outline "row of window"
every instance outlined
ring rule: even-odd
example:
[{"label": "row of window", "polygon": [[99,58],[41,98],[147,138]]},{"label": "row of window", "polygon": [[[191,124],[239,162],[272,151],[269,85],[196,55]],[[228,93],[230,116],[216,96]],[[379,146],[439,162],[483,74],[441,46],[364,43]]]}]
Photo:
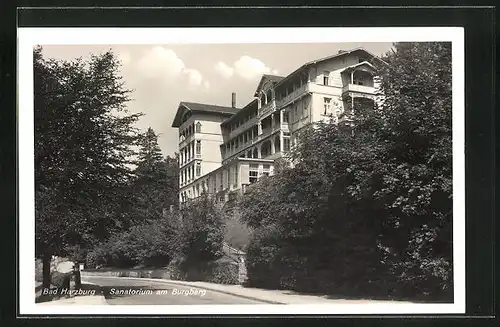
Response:
[{"label": "row of window", "polygon": [[276,95],[276,99],[279,101],[287,97],[287,96],[295,91],[301,87],[305,84],[307,84],[307,78],[303,77],[299,80],[298,84],[293,84],[284,88],[284,90],[280,91],[278,91]]},{"label": "row of window", "polygon": [[201,140],[195,140],[186,145],[184,148],[180,149],[179,161],[180,165],[182,165],[188,162],[196,157],[197,158],[201,158]]},{"label": "row of window", "polygon": [[197,177],[201,176],[201,162],[196,162],[196,164],[192,165],[181,170],[180,175],[180,181],[181,185],[183,185],[190,182],[195,179],[195,175]]},{"label": "row of window", "polygon": [[[220,172],[210,180],[203,180],[193,186],[192,192],[191,189],[181,192],[181,201],[183,202],[192,197],[196,198],[201,195],[205,191],[210,192],[211,190],[214,195],[219,191],[224,190],[224,185],[229,186],[232,181],[234,188],[238,187],[239,179],[239,171],[238,167],[230,167],[230,169]],[[262,164],[262,170],[259,175],[259,164],[249,164],[249,182],[253,183],[257,182],[260,177],[265,176],[269,176],[271,171],[270,164]],[[218,182],[219,189],[217,191],[217,187],[215,180],[219,181]],[[194,166],[190,166],[188,170],[189,171]],[[212,185],[212,190],[209,189],[210,185]],[[229,178],[232,174],[232,180]]]},{"label": "row of window", "polygon": [[201,133],[201,129],[202,125],[199,121],[195,125],[194,121],[191,125],[187,126],[181,131],[179,131],[179,137],[181,142],[186,138],[194,134],[195,133]]},{"label": "row of window", "polygon": [[231,132],[239,128],[239,127],[247,122],[257,116],[257,110],[252,110],[248,115],[243,117],[239,119],[235,122],[231,123],[229,127],[229,132]]}]

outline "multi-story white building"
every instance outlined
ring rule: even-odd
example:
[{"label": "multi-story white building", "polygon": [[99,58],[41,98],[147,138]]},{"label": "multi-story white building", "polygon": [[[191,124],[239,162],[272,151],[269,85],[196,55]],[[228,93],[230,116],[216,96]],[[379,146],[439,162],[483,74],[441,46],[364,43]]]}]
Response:
[{"label": "multi-story white building", "polygon": [[218,199],[225,200],[230,191],[244,191],[246,186],[258,180],[261,176],[273,174],[274,160],[283,156],[297,141],[298,132],[306,125],[320,121],[330,121],[337,122],[356,112],[356,100],[375,101],[376,91],[376,66],[384,62],[360,47],[349,51],[340,51],[334,55],[306,63],[285,77],[269,75],[263,75],[254,94],[255,99],[242,108],[235,108],[235,96],[233,92],[232,107],[227,107],[185,102],[180,103],[172,127],[179,128],[180,187],[179,198],[181,203],[199,196],[204,192],[216,195]]}]

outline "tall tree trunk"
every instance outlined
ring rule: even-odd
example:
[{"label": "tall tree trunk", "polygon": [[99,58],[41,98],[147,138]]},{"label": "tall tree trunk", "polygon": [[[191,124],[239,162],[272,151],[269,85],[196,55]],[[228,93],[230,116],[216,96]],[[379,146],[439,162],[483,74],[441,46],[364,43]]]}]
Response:
[{"label": "tall tree trunk", "polygon": [[52,255],[49,253],[44,253],[44,254],[42,258],[43,267],[42,265],[43,277],[43,287],[46,288],[50,288],[51,280],[50,271],[51,259]]}]

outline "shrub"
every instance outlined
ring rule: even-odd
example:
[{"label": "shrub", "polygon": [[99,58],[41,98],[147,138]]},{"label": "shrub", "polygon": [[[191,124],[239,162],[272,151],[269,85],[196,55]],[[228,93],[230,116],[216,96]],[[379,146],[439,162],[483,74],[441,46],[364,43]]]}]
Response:
[{"label": "shrub", "polygon": [[181,249],[183,257],[187,260],[186,264],[193,266],[197,264],[205,264],[211,261],[219,259],[223,254],[222,246],[224,239],[224,231],[225,227],[222,218],[222,213],[219,206],[214,201],[205,194],[182,209],[182,228],[181,235],[182,245]]},{"label": "shrub", "polygon": [[87,253],[85,263],[86,261],[86,267],[92,269],[97,267],[98,266],[103,266],[108,264],[110,260],[109,256],[109,252],[107,252],[105,246],[101,245],[100,245],[95,248]]},{"label": "shrub", "polygon": [[51,274],[51,284],[55,286],[59,289],[64,288],[69,288],[70,286],[70,282],[72,275],[72,273],[63,273],[55,271]]},{"label": "shrub", "polygon": [[237,263],[219,260],[213,263],[210,268],[210,275],[206,281],[221,284],[239,284],[238,275],[239,277],[238,271],[238,267]]},{"label": "shrub", "polygon": [[247,282],[249,286],[258,287],[279,288],[280,284],[280,280],[282,272],[278,270],[279,262],[279,255],[281,248],[277,227],[273,226],[268,227],[262,227],[256,230],[254,233],[247,250],[246,264],[247,270]]}]

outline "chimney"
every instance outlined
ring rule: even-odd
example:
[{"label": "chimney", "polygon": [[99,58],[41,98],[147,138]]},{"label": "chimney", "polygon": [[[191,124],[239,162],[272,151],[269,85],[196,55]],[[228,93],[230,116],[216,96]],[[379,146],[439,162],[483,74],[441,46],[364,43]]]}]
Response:
[{"label": "chimney", "polygon": [[234,91],[232,94],[232,107],[235,108],[236,108],[236,94]]}]

